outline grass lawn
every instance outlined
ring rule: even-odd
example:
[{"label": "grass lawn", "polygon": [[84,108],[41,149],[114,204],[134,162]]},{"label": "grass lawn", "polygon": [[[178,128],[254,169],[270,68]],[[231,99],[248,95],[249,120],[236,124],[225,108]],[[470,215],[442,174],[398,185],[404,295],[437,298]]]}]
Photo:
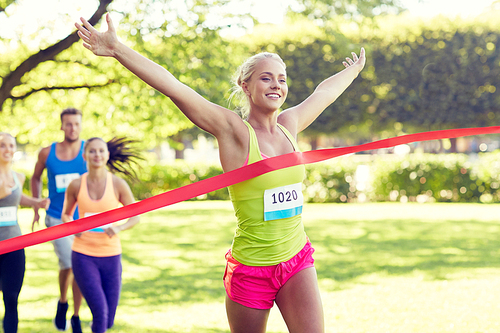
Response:
[{"label": "grass lawn", "polygon": [[[500,236],[499,205],[463,204],[422,204],[370,203],[366,204],[306,204],[303,215],[307,233],[316,250],[315,259],[324,307],[327,332],[384,332],[425,333],[444,332],[469,333],[500,332]],[[229,332],[225,314],[222,278],[225,263],[224,255],[230,246],[235,225],[231,202],[185,202],[143,215],[140,224],[121,235],[123,247],[123,288],[114,328],[109,332]],[[56,258],[50,243],[26,248],[27,268],[19,306],[20,319],[19,332],[56,332],[51,322],[55,312],[58,291]],[[273,307],[267,332],[287,332],[278,310]],[[29,232],[32,216],[32,210],[24,209],[19,213],[24,234]],[[84,304],[81,315],[85,332],[90,332],[91,313]],[[0,313],[3,318],[3,306]]]}]

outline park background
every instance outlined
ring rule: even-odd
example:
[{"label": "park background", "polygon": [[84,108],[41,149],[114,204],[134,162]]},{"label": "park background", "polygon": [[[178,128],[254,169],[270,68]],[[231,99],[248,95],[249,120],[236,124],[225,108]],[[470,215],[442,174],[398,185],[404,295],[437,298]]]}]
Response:
[{"label": "park background", "polygon": [[[97,58],[79,43],[72,24],[83,15],[99,28],[104,13],[110,11],[122,41],[171,71],[174,75],[213,102],[233,108],[229,101],[232,74],[246,57],[260,51],[278,52],[287,64],[289,95],[284,108],[300,103],[324,78],[343,69],[342,60],[363,46],[367,51],[367,65],[353,85],[298,138],[302,150],[347,146],[420,131],[498,125],[500,65],[498,16],[500,7],[498,0],[471,7],[470,16],[431,15],[441,1],[432,2],[425,16],[414,16],[397,0],[355,1],[302,0],[270,2],[261,10],[253,1],[102,0],[85,2],[55,0],[43,2],[0,0],[0,129],[16,136],[19,148],[14,168],[27,174],[26,191],[39,148],[61,139],[59,112],[70,105],[84,110],[82,138],[124,136],[137,140],[148,161],[141,164],[138,182],[130,182],[136,198],[143,199],[220,173],[216,144],[210,136],[194,128],[172,102],[133,76],[112,59]],[[500,199],[499,135],[480,136],[418,143],[362,153],[308,166],[304,194],[310,205],[305,229],[317,248],[317,264],[329,332],[498,332],[497,308],[498,264],[498,211]],[[185,203],[143,215],[143,223],[124,237],[124,291],[115,330],[126,332],[226,332],[221,278],[225,250],[230,246],[234,220],[225,188]],[[49,243],[28,249],[28,271],[20,303],[21,332],[49,332],[51,313],[43,312],[54,304],[56,263]],[[29,233],[30,211],[22,210],[23,232]],[[270,323],[271,332],[286,331],[279,319]]]}]

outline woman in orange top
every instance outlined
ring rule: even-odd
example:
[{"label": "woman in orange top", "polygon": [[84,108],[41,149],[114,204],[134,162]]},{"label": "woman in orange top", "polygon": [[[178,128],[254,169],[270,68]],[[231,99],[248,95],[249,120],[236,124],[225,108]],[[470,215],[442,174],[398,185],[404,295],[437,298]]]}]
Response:
[{"label": "woman in orange top", "polygon": [[[139,216],[130,217],[124,224],[113,223],[81,233],[76,235],[72,249],[72,263],[74,276],[93,315],[92,332],[97,333],[102,333],[113,326],[121,288],[121,243],[118,235],[121,231],[129,229],[139,222]],[[132,175],[123,164],[127,166],[140,156],[126,147],[130,141],[123,139],[113,139],[106,143],[101,138],[92,138],[86,141],[84,148],[84,158],[87,162],[88,171],[79,178],[72,181],[67,188],[62,215],[63,222],[71,221],[76,204],[78,203],[80,218],[96,214],[130,204],[135,201],[129,186],[125,181],[107,170],[107,166],[112,170],[127,174]]]}]

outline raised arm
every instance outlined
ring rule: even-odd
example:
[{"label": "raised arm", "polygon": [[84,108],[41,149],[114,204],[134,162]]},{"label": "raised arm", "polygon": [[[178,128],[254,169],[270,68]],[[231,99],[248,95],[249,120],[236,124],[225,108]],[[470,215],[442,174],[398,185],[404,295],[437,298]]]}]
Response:
[{"label": "raised arm", "polygon": [[308,98],[298,105],[288,109],[280,114],[278,121],[287,127],[293,133],[296,129],[295,135],[306,128],[331,104],[344,92],[358,75],[364,67],[366,61],[364,48],[361,48],[359,57],[353,52],[353,59],[347,58],[343,63],[346,68],[342,71],[326,79],[318,85],[312,94]]},{"label": "raised arm", "polygon": [[84,46],[98,56],[113,57],[142,80],[171,99],[188,118],[196,125],[202,129],[212,134],[219,139],[221,135],[225,135],[230,128],[239,122],[244,126],[239,117],[234,112],[208,101],[192,89],[179,81],[168,71],[163,67],[146,58],[128,47],[119,41],[112,21],[108,12],[106,19],[108,30],[102,33],[98,31],[84,19],[81,18],[83,26],[77,23],[75,25],[78,30],[78,34],[83,41]]}]

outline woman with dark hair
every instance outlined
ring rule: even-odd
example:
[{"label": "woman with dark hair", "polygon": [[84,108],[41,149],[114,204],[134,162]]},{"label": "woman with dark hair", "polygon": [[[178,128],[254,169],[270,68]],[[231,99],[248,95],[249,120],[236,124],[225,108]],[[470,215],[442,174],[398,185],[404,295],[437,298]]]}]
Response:
[{"label": "woman with dark hair", "polygon": [[[17,147],[15,138],[8,133],[0,132],[0,241],[16,237],[21,235],[20,227],[18,223],[17,212],[19,205],[35,207],[37,209],[47,209],[50,203],[50,199],[42,199],[29,197],[23,194],[22,189],[25,179],[25,175],[12,170],[12,165],[13,157]],[[23,284],[25,269],[25,253],[23,249],[0,255],[0,289],[3,294],[3,298],[5,309],[5,313],[3,321],[3,331],[6,333],[13,333],[17,332],[18,326],[18,298]]]},{"label": "woman with dark hair", "polygon": [[[113,326],[115,315],[120,293],[122,268],[121,263],[121,245],[118,233],[131,228],[139,222],[139,216],[130,217],[125,223],[111,223],[76,235],[72,249],[72,262],[74,277],[93,315],[92,332],[97,333],[102,333]],[[72,221],[73,211],[78,203],[80,218],[86,217],[133,203],[135,200],[127,182],[106,169],[124,174],[128,176],[134,176],[134,172],[129,170],[130,164],[140,158],[138,154],[128,146],[132,141],[122,138],[115,138],[105,143],[101,138],[92,138],[86,141],[84,148],[84,158],[87,162],[88,171],[79,178],[72,181],[67,188],[62,215],[63,222]]]}]

